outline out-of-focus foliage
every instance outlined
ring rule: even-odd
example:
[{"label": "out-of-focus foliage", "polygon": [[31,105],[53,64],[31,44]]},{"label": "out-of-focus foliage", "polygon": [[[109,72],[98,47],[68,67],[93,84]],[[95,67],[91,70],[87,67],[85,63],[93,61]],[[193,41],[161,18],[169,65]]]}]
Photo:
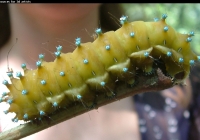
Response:
[{"label": "out-of-focus foliage", "polygon": [[138,20],[151,21],[156,17],[160,18],[163,13],[167,13],[168,17],[166,22],[179,32],[182,33],[187,33],[191,31],[195,31],[195,36],[191,38],[193,39],[191,44],[192,48],[196,53],[200,54],[200,19],[198,15],[200,14],[200,4],[151,4],[142,4],[130,3],[128,4],[121,4],[125,12],[126,13],[124,14],[129,16],[129,21],[134,21]]}]

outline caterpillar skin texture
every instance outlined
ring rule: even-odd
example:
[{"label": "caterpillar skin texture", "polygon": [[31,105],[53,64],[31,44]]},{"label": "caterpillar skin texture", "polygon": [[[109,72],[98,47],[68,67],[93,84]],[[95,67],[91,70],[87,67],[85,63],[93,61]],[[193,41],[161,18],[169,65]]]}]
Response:
[{"label": "caterpillar skin texture", "polygon": [[37,68],[38,69],[32,70],[27,69],[25,64],[21,64],[25,74],[23,75],[18,71],[15,77],[14,77],[12,72],[7,73],[11,80],[11,84],[4,80],[2,84],[6,85],[10,92],[8,93],[4,92],[1,96],[0,101],[6,102],[10,104],[10,108],[4,113],[14,112],[17,114],[13,119],[14,122],[21,120],[27,121],[41,118],[50,114],[60,107],[69,107],[75,103],[79,102],[88,108],[92,106],[98,98],[97,93],[101,94],[105,94],[106,97],[111,97],[115,96],[116,81],[123,81],[130,85],[134,85],[137,75],[136,70],[138,69],[142,70],[144,74],[148,75],[153,73],[153,62],[157,59],[161,59],[165,65],[167,73],[173,78],[180,79],[182,82],[189,74],[191,65],[194,65],[200,58],[200,57],[193,53],[190,47],[191,38],[194,34],[194,32],[190,32],[189,34],[181,34],[177,32],[165,22],[167,15],[163,13],[161,20],[157,20],[153,22],[149,22],[137,21],[129,23],[126,16],[122,16],[120,20],[122,27],[115,31],[110,31],[102,34],[100,27],[96,31],[97,37],[94,42],[82,43],[80,38],[75,39],[75,45],[78,47],[71,53],[61,53],[62,46],[58,46],[55,53],[56,59],[52,62],[46,62],[43,60],[44,56],[39,54],[39,61],[36,62]]}]

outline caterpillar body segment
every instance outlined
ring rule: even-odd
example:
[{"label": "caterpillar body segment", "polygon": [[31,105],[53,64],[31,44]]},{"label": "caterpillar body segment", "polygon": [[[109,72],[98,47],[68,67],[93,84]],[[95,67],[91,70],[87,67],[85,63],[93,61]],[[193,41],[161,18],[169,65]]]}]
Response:
[{"label": "caterpillar body segment", "polygon": [[105,96],[111,98],[116,95],[115,91],[116,85],[116,81],[122,81],[127,83],[131,87],[135,85],[137,80],[137,69],[141,70],[146,75],[152,74],[154,70],[154,60],[162,60],[165,66],[167,74],[182,81],[189,76],[190,68],[197,60],[199,61],[200,57],[193,53],[190,47],[191,38],[195,33],[184,34],[177,33],[172,27],[166,24],[165,20],[168,15],[164,14],[161,20],[157,20],[154,22],[149,22],[137,21],[129,23],[126,16],[121,16],[120,21],[122,27],[115,31],[110,31],[103,34],[100,28],[96,29],[97,38],[92,42],[82,43],[80,38],[75,38],[75,45],[78,47],[71,53],[62,53],[62,46],[58,46],[55,53],[56,59],[52,62],[44,62],[44,55],[39,55],[39,61],[36,62],[37,69],[33,70],[27,69],[25,64],[21,64],[25,75],[21,75],[18,71],[16,78],[12,76],[12,72],[8,75],[11,80],[11,84],[4,80],[3,83],[8,88],[10,92],[2,95],[1,100],[10,104],[10,108],[4,112],[6,113],[15,112],[14,123],[18,120],[23,120],[27,121],[41,118],[54,112],[55,108],[64,107],[69,107],[79,102],[88,108],[92,107],[98,99],[98,94],[105,94]]}]

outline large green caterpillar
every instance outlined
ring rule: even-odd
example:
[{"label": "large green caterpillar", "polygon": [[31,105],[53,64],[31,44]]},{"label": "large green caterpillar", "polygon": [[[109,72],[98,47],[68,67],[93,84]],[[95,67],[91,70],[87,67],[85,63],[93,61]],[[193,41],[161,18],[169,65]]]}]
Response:
[{"label": "large green caterpillar", "polygon": [[39,61],[36,61],[37,69],[33,70],[28,70],[25,63],[21,65],[24,71],[24,75],[17,71],[15,78],[12,71],[8,72],[8,75],[12,83],[10,85],[7,80],[2,81],[4,85],[6,85],[10,92],[4,92],[0,100],[9,103],[11,107],[4,113],[14,112],[17,114],[13,119],[14,123],[21,119],[27,121],[37,119],[50,114],[55,111],[55,108],[62,107],[69,107],[75,103],[73,102],[81,102],[86,107],[92,107],[98,97],[95,93],[104,94],[108,97],[114,97],[116,93],[115,94],[116,81],[122,81],[127,82],[128,85],[133,86],[136,84],[137,76],[137,69],[141,70],[144,74],[149,75],[153,73],[154,60],[161,60],[165,65],[167,74],[168,74],[173,78],[182,80],[188,77],[191,65],[195,65],[195,61],[200,60],[200,57],[193,53],[190,47],[191,38],[194,34],[194,32],[190,32],[189,34],[181,34],[176,32],[173,28],[166,24],[165,20],[168,16],[163,13],[161,20],[155,19],[155,22],[149,22],[137,21],[129,23],[126,16],[121,16],[120,21],[122,27],[115,31],[110,31],[103,34],[99,27],[96,31],[97,37],[94,42],[81,43],[81,38],[77,38],[75,41],[76,49],[71,53],[62,54],[62,46],[58,46],[55,53],[56,59],[52,62],[44,62],[44,55],[39,55]]}]

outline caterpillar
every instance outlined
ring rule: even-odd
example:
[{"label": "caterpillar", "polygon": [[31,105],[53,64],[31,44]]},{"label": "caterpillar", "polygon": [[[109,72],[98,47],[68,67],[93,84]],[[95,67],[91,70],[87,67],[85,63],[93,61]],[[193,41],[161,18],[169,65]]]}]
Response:
[{"label": "caterpillar", "polygon": [[39,59],[36,63],[37,69],[33,70],[27,69],[25,62],[21,66],[24,72],[23,76],[21,72],[16,72],[16,76],[13,75],[13,71],[10,71],[6,74],[10,77],[11,83],[6,80],[2,82],[9,90],[9,92],[3,92],[0,102],[6,102],[10,105],[9,109],[4,111],[5,114],[12,112],[17,113],[13,120],[15,123],[19,120],[29,121],[42,118],[49,115],[56,110],[56,108],[70,107],[76,103],[81,103],[87,108],[91,108],[95,105],[95,101],[99,99],[97,94],[105,94],[105,97],[110,98],[114,98],[115,96],[116,81],[126,82],[128,86],[132,87],[137,84],[137,71],[140,70],[147,76],[154,73],[154,64],[159,65],[159,63],[163,63],[167,74],[178,83],[188,77],[191,68],[195,63],[196,61],[200,61],[200,56],[198,56],[191,50],[190,43],[195,32],[190,32],[187,34],[182,34],[177,32],[170,26],[166,22],[167,15],[163,14],[160,20],[156,18],[154,22],[144,22],[142,21],[128,22],[128,16],[123,16],[120,18],[121,28],[115,31],[111,31],[103,33],[100,27],[96,29],[97,38],[92,42],[82,43],[80,38],[75,38],[75,44],[77,47],[73,52],[67,53],[62,53],[62,46],[58,45],[55,53],[56,59],[52,62],[45,62],[43,53],[39,55]]}]

